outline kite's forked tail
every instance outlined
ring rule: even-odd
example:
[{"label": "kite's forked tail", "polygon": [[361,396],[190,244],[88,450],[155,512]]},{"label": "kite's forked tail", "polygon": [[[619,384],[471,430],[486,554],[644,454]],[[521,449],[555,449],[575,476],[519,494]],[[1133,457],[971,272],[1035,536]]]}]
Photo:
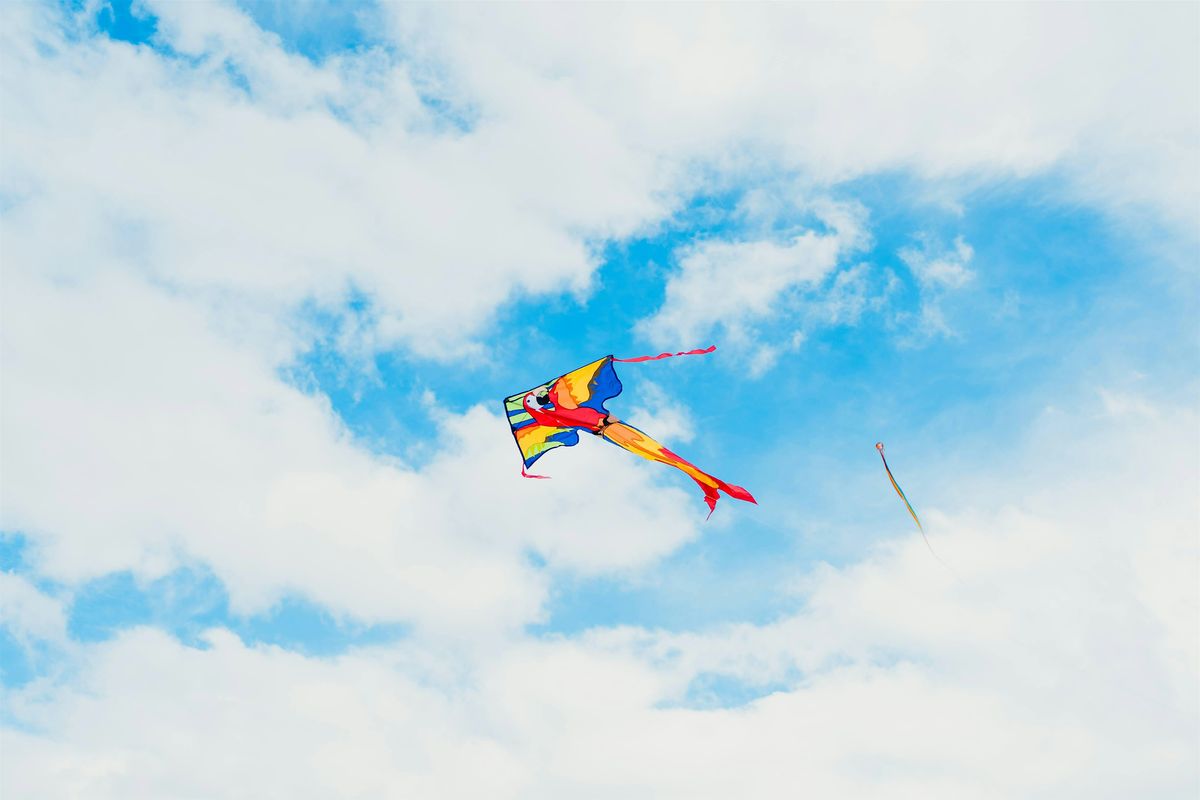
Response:
[{"label": "kite's forked tail", "polygon": [[671,451],[643,432],[627,424],[614,421],[606,425],[600,432],[606,440],[628,451],[647,459],[672,466],[684,472],[698,484],[704,493],[704,499],[710,510],[709,517],[714,510],[721,491],[733,498],[756,504],[756,500],[747,490],[739,486],[729,484],[703,471]]}]

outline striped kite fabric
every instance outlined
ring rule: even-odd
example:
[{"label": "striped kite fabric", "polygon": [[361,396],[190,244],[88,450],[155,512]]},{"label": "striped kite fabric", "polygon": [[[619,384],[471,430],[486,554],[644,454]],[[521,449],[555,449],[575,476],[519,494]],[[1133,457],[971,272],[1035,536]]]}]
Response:
[{"label": "striped kite fabric", "polygon": [[545,478],[525,471],[552,449],[577,445],[580,431],[596,435],[613,444],[641,457],[677,468],[692,478],[702,490],[711,516],[720,493],[751,503],[757,502],[744,488],[727,483],[703,471],[671,451],[644,432],[613,417],[604,404],[620,394],[623,388],[613,366],[614,362],[637,363],[687,355],[703,355],[715,351],[715,346],[703,349],[624,359],[608,355],[530,389],[504,398],[505,413],[522,458],[522,475],[529,478]]}]

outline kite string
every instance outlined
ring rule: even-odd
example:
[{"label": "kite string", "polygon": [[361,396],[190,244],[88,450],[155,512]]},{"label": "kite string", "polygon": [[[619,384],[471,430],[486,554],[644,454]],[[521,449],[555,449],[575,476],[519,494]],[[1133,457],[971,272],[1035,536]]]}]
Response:
[{"label": "kite string", "polygon": [[714,345],[706,348],[673,353],[662,353],[658,355],[649,355],[631,358],[615,358],[611,359],[616,362],[631,363],[643,362],[662,359],[679,356],[700,355],[710,354],[716,350],[716,346]]}]

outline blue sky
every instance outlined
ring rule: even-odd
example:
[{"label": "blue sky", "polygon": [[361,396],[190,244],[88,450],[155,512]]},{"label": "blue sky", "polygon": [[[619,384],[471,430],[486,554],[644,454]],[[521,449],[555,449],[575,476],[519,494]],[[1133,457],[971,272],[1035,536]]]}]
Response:
[{"label": "blue sky", "polygon": [[[229,719],[207,714],[187,675],[216,674],[208,699],[240,697],[245,729],[271,738],[285,719],[304,720],[276,746],[280,763],[310,752],[330,724],[371,754],[432,725],[426,760],[358,770],[363,793],[470,794],[441,760],[484,741],[498,794],[552,796],[598,787],[655,796],[699,796],[680,753],[593,773],[572,746],[610,762],[638,730],[670,731],[681,713],[727,748],[702,792],[747,781],[767,797],[789,783],[785,770],[757,762],[789,719],[825,720],[834,732],[808,769],[816,794],[990,796],[1148,791],[1139,750],[1111,777],[1096,765],[1138,733],[1163,753],[1161,796],[1185,796],[1196,785],[1194,687],[1196,560],[1198,315],[1197,139],[1195,7],[1151,7],[1145,36],[1125,37],[1128,9],[900,10],[884,21],[851,9],[492,9],[476,19],[464,10],[322,3],[170,5],[114,2],[10,7],[3,183],[6,240],[3,567],[7,607],[0,632],[5,735],[34,769],[5,769],[7,790],[58,796],[92,758],[117,759],[90,795],[161,796],[198,781],[178,751],[133,732],[102,736],[106,718],[137,719],[138,704],[166,703],[159,739],[197,730],[217,758]],[[757,507],[723,500],[711,519],[688,478],[586,440],[538,462],[556,480],[520,482],[499,399],[609,352],[623,357],[712,345],[711,356],[617,366],[626,389],[610,408],[707,470],[756,494]],[[925,698],[934,742],[969,708],[1005,743],[1040,729],[1091,737],[1027,778],[975,753],[911,754],[892,733],[905,715],[900,696]],[[1144,653],[1047,703],[1040,694],[1125,641],[1145,642]],[[950,570],[933,561],[887,482],[873,445],[878,439]],[[270,774],[271,755],[204,777],[213,796],[231,795]],[[413,724],[361,722],[369,702],[357,686],[413,712]],[[1111,693],[1130,676],[1174,689],[1145,708]],[[1092,35],[1059,50],[1055,35],[1069,15]],[[297,770],[288,779],[317,794],[328,777]],[[880,740],[857,741],[853,718],[872,720]],[[157,761],[152,775],[108,747]],[[317,684],[340,698],[318,714]],[[114,676],[146,664],[143,685]],[[1014,668],[995,677],[988,653]]]}]

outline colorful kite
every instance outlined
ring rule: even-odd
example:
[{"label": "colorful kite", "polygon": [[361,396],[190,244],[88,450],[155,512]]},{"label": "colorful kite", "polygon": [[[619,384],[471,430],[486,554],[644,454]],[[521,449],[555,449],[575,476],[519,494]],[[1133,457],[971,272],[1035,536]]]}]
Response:
[{"label": "colorful kite", "polygon": [[921,533],[924,535],[923,527],[915,511],[909,502],[906,496],[896,481],[887,463],[884,453],[884,444],[878,441],[875,446],[883,462],[884,467],[892,486],[905,505]]},{"label": "colorful kite", "polygon": [[731,497],[752,503],[756,502],[748,491],[715,478],[675,454],[643,432],[611,416],[603,404],[623,391],[613,366],[614,362],[636,363],[677,356],[706,354],[715,351],[714,346],[706,349],[622,359],[609,355],[533,388],[506,398],[504,402],[511,429],[523,459],[522,475],[529,478],[544,478],[525,471],[550,449],[578,444],[580,431],[588,432],[641,457],[680,469],[700,485],[711,514],[722,491]]},{"label": "colorful kite", "polygon": [[884,444],[878,441],[875,446],[883,462],[884,467],[892,486],[903,502],[918,528],[929,550],[938,561],[943,561],[934,551],[931,545],[920,521],[915,511],[909,502],[906,496],[896,481],[887,463],[884,453]]}]

